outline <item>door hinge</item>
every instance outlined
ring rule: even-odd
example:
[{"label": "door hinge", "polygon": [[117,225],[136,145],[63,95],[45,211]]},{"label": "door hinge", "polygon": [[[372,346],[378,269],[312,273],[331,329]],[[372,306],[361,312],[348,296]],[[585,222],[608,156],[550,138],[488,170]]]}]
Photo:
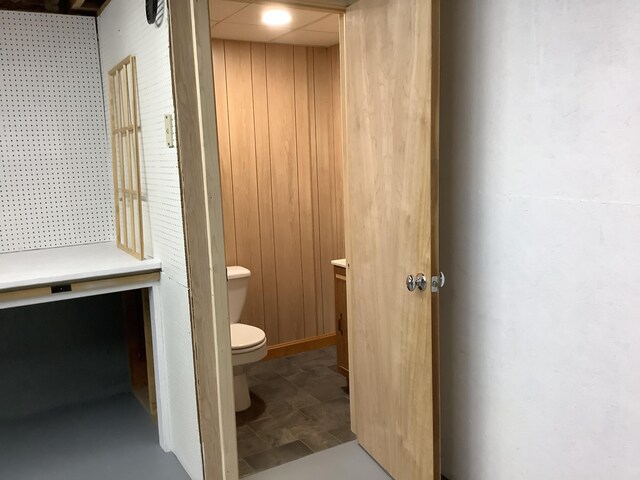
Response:
[{"label": "door hinge", "polygon": [[445,276],[443,272],[440,272],[439,275],[433,276],[431,278],[431,289],[432,293],[437,293],[441,287],[442,288],[445,284]]}]

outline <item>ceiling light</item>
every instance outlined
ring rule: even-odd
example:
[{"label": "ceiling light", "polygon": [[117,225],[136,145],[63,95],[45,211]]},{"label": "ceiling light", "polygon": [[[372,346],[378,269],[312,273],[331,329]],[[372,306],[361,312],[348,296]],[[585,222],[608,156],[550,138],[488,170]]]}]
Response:
[{"label": "ceiling light", "polygon": [[290,14],[286,11],[282,9],[269,9],[263,13],[262,18],[262,22],[267,25],[274,26],[278,26],[285,25],[290,23],[292,19]]}]

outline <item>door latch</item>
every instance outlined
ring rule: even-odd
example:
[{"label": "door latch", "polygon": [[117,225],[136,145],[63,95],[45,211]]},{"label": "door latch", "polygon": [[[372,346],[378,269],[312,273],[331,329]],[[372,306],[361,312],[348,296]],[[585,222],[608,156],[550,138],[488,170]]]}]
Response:
[{"label": "door latch", "polygon": [[442,288],[445,284],[445,280],[446,282],[445,276],[443,272],[440,272],[439,275],[433,276],[431,278],[431,289],[432,293],[437,293],[441,287]]}]

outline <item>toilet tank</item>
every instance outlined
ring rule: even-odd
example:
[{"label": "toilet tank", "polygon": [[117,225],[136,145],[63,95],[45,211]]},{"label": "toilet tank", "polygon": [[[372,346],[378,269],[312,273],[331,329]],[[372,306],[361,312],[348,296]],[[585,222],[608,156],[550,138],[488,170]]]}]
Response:
[{"label": "toilet tank", "polygon": [[245,302],[248,289],[249,280],[251,273],[247,268],[240,266],[228,266],[227,269],[228,293],[229,313],[230,323],[238,323],[240,319]]}]

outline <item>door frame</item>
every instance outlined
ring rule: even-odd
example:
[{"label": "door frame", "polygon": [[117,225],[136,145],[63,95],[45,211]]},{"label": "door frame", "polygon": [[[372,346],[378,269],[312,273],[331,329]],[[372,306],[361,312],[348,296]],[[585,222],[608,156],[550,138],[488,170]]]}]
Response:
[{"label": "door frame", "polygon": [[[237,447],[231,350],[222,215],[221,188],[215,107],[208,0],[168,0],[170,47],[176,121],[177,148],[182,200],[185,240],[197,406],[204,480],[238,480]],[[434,95],[436,101],[432,104],[434,123],[432,131],[432,198],[433,218],[437,220],[438,202],[438,95]],[[344,16],[347,0],[280,0],[293,5],[320,8],[341,13],[341,43],[344,37]],[[433,326],[434,410],[439,410],[438,393],[438,295],[434,295],[432,318],[436,319]],[[438,220],[432,222],[432,276],[438,272]],[[345,131],[345,71],[341,68],[342,127]],[[439,56],[435,55],[433,72],[435,89],[439,83]],[[438,411],[434,411],[434,435],[439,439]],[[439,46],[439,22],[434,22],[434,43]],[[435,461],[439,462],[439,441],[435,441],[437,449]]]},{"label": "door frame", "polygon": [[234,480],[238,479],[237,446],[233,389],[233,380],[222,213],[221,190],[213,80],[208,0],[168,0],[169,36],[176,122],[177,151],[181,189],[185,243],[197,409],[204,480]]}]

